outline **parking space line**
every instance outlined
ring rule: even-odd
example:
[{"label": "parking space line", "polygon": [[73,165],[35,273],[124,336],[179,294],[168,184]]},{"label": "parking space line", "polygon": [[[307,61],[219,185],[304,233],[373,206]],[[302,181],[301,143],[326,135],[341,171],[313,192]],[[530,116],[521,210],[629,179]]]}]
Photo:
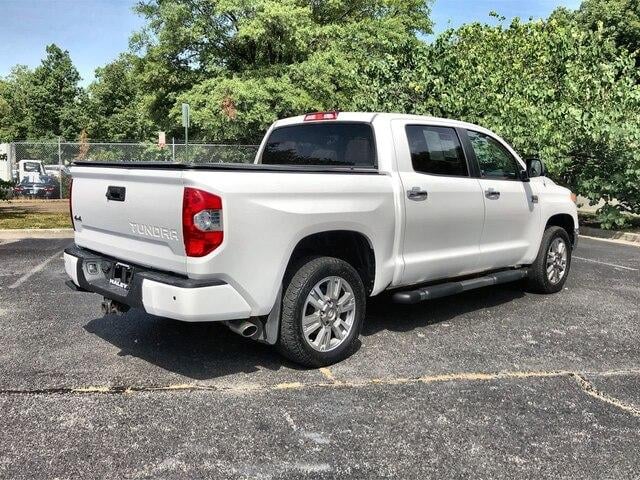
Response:
[{"label": "parking space line", "polygon": [[598,264],[609,266],[611,267],[623,269],[631,271],[639,271],[639,269],[624,266],[605,262],[600,261],[576,256],[572,256],[572,259],[576,259],[585,261]]},{"label": "parking space line", "polygon": [[629,413],[640,418],[640,409],[633,405],[624,402],[598,389],[589,381],[583,376],[579,374],[573,374],[580,388],[588,395],[592,397],[616,407]]},{"label": "parking space line", "polygon": [[334,383],[339,383],[333,374],[333,373],[329,368],[325,367],[319,369],[320,373],[328,380]]},{"label": "parking space line", "polygon": [[41,263],[34,267],[26,273],[19,278],[19,279],[7,288],[14,289],[20,286],[35,274],[39,272],[45,268],[50,262],[58,257],[64,252],[62,251],[58,251],[53,255],[49,257]]},{"label": "parking space line", "polygon": [[222,385],[195,383],[160,385],[156,386],[147,385],[129,386],[99,385],[68,387],[55,387],[40,389],[0,389],[0,395],[23,394],[129,394],[144,392],[167,392],[206,391],[236,393],[243,393],[285,390],[296,390],[314,388],[360,388],[374,386],[386,386],[441,383],[450,382],[480,382],[502,380],[561,378],[607,377],[625,375],[640,375],[640,369],[620,369],[622,370],[588,371],[554,370],[546,371],[457,372],[411,377],[373,378],[363,378],[346,381],[316,382],[295,382],[271,384],[263,384],[257,383],[237,385]]}]

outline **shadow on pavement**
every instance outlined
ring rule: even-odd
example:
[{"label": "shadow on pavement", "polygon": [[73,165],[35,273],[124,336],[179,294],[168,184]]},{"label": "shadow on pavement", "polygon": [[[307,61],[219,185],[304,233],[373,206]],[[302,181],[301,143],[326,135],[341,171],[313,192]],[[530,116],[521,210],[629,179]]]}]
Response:
[{"label": "shadow on pavement", "polygon": [[84,326],[85,330],[120,348],[119,355],[137,357],[172,372],[197,380],[208,380],[238,373],[251,373],[263,369],[276,371],[282,368],[297,369],[301,368],[280,356],[274,348],[240,337],[223,325],[215,323],[189,323],[151,316],[141,311],[131,311],[120,317],[112,315],[94,319]]},{"label": "shadow on pavement", "polygon": [[[119,355],[137,357],[169,371],[197,380],[208,380],[237,373],[251,373],[261,369],[276,371],[283,367],[298,370],[303,368],[292,363],[281,357],[273,347],[242,338],[218,323],[187,323],[152,316],[140,311],[133,310],[120,317],[110,315],[90,321],[84,329],[121,349]],[[454,319],[458,316],[473,311],[494,307],[525,295],[518,285],[483,289],[455,296],[409,306],[392,303],[390,295],[385,294],[370,300],[362,334],[366,336],[373,335],[382,330],[403,332]]]},{"label": "shadow on pavement", "polygon": [[390,293],[384,293],[369,300],[367,307],[367,316],[363,328],[362,335],[366,336],[373,335],[383,330],[387,330],[395,332],[408,332],[422,327],[452,320],[459,316],[472,312],[495,307],[525,296],[522,286],[516,283],[478,289],[464,293],[411,305],[403,305],[392,302]]}]

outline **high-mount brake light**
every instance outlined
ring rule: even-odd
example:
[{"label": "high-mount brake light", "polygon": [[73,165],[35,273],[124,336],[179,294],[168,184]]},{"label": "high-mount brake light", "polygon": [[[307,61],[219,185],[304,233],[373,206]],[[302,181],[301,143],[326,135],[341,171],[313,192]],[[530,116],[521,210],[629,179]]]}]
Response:
[{"label": "high-mount brake light", "polygon": [[306,114],[303,121],[311,121],[332,120],[336,120],[338,116],[338,112],[334,111],[330,112],[317,112]]},{"label": "high-mount brake light", "polygon": [[196,188],[185,187],[184,192],[182,213],[183,235],[186,254],[190,257],[201,257],[207,255],[220,246],[223,240],[222,207],[222,199],[218,196]]}]

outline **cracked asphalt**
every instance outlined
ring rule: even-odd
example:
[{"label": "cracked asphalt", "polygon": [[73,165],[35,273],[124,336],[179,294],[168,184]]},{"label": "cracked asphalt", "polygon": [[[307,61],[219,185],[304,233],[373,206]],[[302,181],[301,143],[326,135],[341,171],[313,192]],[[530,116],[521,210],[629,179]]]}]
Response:
[{"label": "cracked asphalt", "polygon": [[185,324],[132,311],[121,317],[100,315],[100,297],[68,290],[60,252],[71,240],[24,240],[0,245],[0,478],[470,478],[640,478],[640,248],[582,238],[564,292],[550,296],[527,294],[517,284],[492,287],[413,306],[394,305],[387,296],[370,300],[360,349],[352,358],[328,369],[304,370],[283,360],[269,347],[248,341],[217,324]]}]

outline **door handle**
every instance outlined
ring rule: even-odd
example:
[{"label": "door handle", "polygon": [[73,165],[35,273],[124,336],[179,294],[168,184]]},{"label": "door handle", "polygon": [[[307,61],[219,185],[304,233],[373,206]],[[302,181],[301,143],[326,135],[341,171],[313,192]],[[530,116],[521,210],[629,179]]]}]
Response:
[{"label": "door handle", "polygon": [[407,198],[411,200],[418,201],[423,201],[427,199],[428,197],[428,192],[424,190],[421,190],[420,187],[413,187],[412,189],[408,190],[407,191]]},{"label": "door handle", "polygon": [[500,192],[494,189],[495,188],[490,188],[486,190],[485,191],[485,196],[490,199],[499,199],[500,197]]}]

